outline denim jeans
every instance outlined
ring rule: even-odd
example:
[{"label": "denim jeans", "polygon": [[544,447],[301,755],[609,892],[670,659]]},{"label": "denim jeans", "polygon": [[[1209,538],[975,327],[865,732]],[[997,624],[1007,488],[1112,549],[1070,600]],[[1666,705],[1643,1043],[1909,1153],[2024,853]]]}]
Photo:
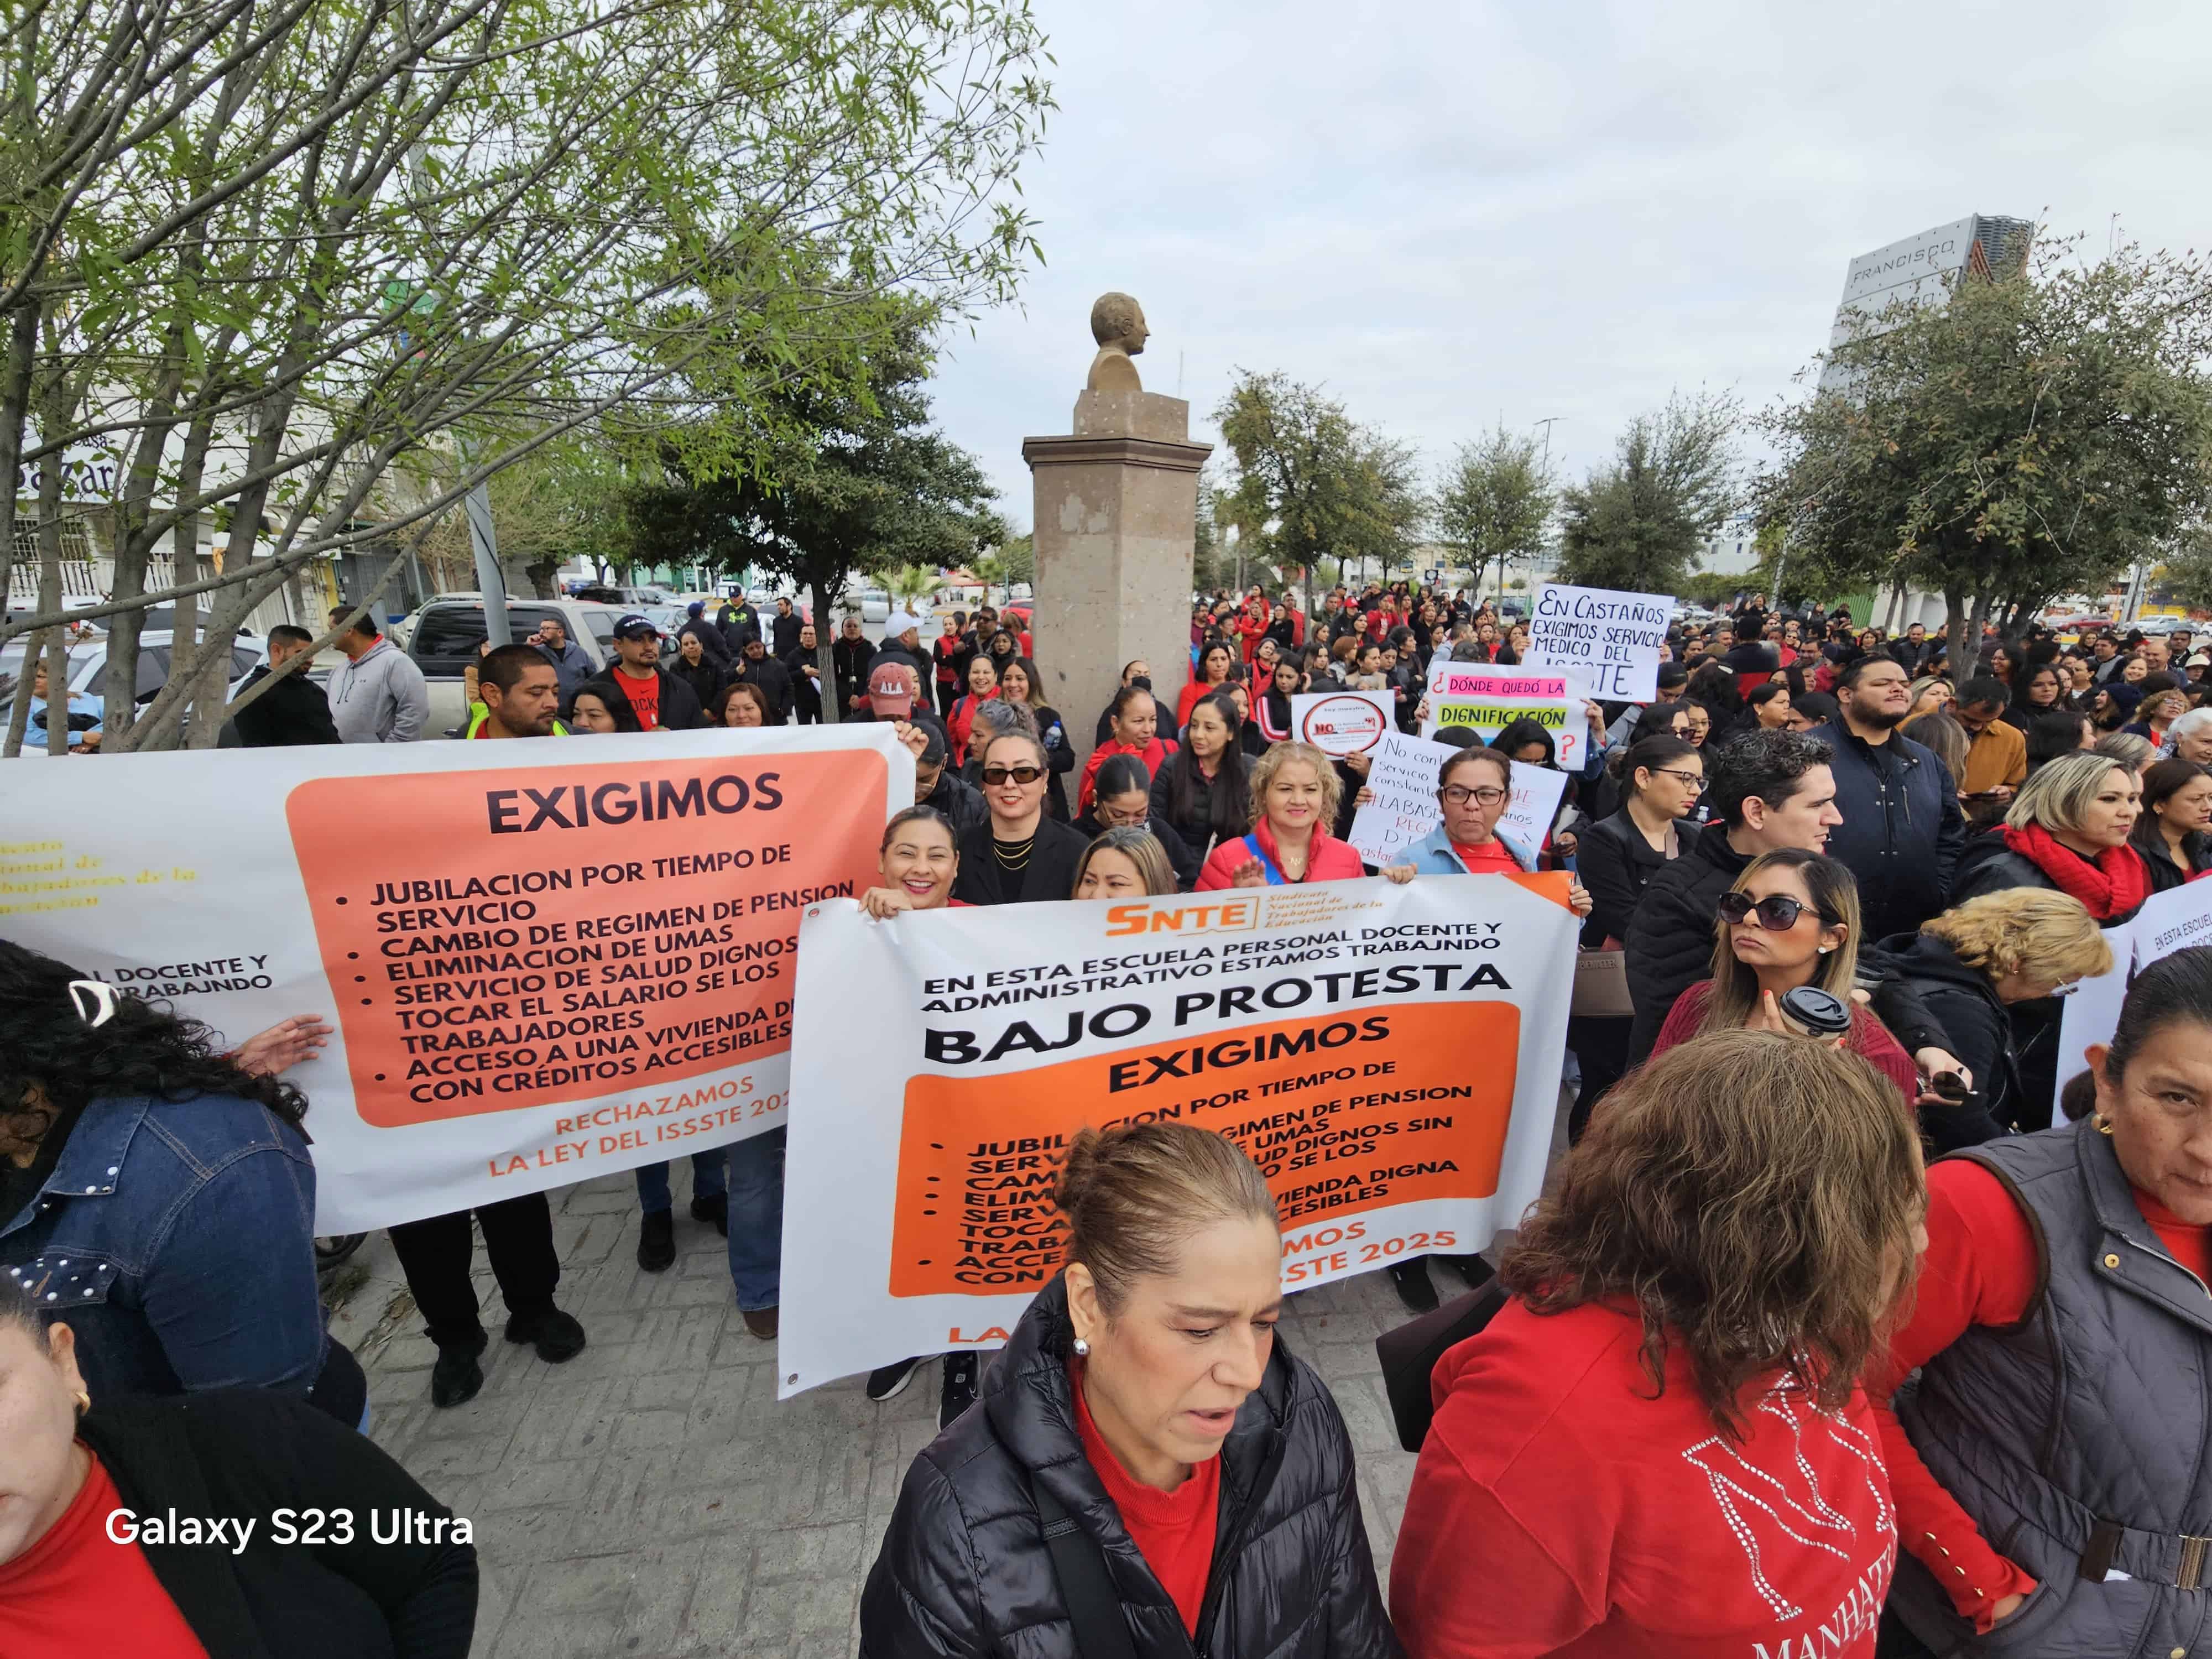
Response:
[{"label": "denim jeans", "polygon": [[726,1146],[728,1159],[728,1257],[738,1305],[742,1311],[755,1312],[778,1306],[780,1299],[781,1235],[784,1194],[783,1183],[787,1131],[781,1127]]},{"label": "denim jeans", "polygon": [[[642,1212],[648,1214],[668,1211],[673,1206],[669,1180],[670,1164],[666,1161],[638,1166],[634,1171]],[[719,1148],[691,1155],[694,1200],[714,1196],[726,1191],[727,1178],[724,1149]]]}]

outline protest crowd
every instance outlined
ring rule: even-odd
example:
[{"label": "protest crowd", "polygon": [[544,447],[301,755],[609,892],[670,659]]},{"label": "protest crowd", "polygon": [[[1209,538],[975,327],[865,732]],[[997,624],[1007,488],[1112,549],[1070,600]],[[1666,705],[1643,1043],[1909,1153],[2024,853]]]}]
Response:
[{"label": "protest crowd", "polygon": [[[1519,1656],[2212,1656],[2212,949],[2182,949],[2139,972],[2085,1074],[2059,1042],[2065,994],[2116,965],[2106,933],[2212,866],[2212,655],[2186,631],[1953,639],[1747,599],[1708,623],[1668,621],[1650,701],[1579,700],[1565,726],[1438,720],[1437,671],[1523,671],[1533,641],[1518,607],[1407,582],[1328,592],[1313,614],[1260,586],[1194,605],[1187,659],[1124,663],[1107,707],[1054,709],[1022,611],[892,615],[879,645],[838,618],[824,684],[814,618],[694,604],[672,653],[651,619],[622,617],[602,672],[554,624],[477,659],[462,741],[540,738],[854,720],[887,722],[915,759],[914,800],[889,817],[866,915],[1294,885],[1559,872],[1593,979],[1567,1023],[1568,1150],[1500,1256],[1433,1252],[1382,1267],[1409,1316],[1462,1322],[1420,1388],[1431,1412],[1386,1585],[1370,1559],[1346,1425],[1322,1377],[1273,1334],[1284,1300],[1277,1206],[1255,1165],[1223,1134],[1164,1121],[1078,1135],[1056,1174],[1065,1260],[999,1352],[912,1356],[868,1377],[877,1401],[936,1371],[941,1434],[913,1463],[860,1599],[860,1647],[872,1659],[1519,1659]],[[203,1025],[0,938],[0,1654],[459,1656],[470,1650],[477,1565],[452,1512],[372,1441],[362,1368],[327,1332],[316,1288],[313,1105],[286,1076],[330,1031],[303,1016],[233,1046]],[[483,1389],[487,1329],[470,1273],[479,1233],[505,1307],[498,1335],[558,1365],[590,1340],[562,1297],[549,1198],[538,1191],[389,1230],[435,1360],[430,1401],[452,1408]],[[688,1221],[726,1237],[732,1296],[752,1338],[779,1336],[786,1132],[692,1153]],[[421,671],[364,618],[327,693],[301,675],[253,708],[245,745],[405,741],[428,734]],[[1372,758],[1306,741],[1296,698],[1372,693],[1395,734],[1423,741],[1435,827],[1371,857]],[[345,1507],[420,1517],[401,1540],[269,1534],[215,1552],[117,1540],[103,1522],[121,1504],[143,1516]],[[668,1270],[679,1225],[666,1163],[635,1170],[637,1267]],[[273,663],[312,637],[275,629]]]}]

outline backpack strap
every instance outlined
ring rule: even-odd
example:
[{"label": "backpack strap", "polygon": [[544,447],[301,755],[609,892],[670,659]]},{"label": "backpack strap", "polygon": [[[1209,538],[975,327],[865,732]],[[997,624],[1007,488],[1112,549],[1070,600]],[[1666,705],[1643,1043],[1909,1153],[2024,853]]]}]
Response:
[{"label": "backpack strap", "polygon": [[1073,1643],[1079,1659],[1136,1659],[1134,1646],[1111,1581],[1103,1549],[1046,1486],[1032,1480],[1031,1487],[1056,1577],[1071,1618]]}]

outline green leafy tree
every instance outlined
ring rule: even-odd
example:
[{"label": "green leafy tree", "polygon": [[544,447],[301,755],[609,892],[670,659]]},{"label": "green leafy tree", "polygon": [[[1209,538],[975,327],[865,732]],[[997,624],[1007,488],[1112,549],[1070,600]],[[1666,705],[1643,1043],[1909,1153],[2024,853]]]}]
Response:
[{"label": "green leafy tree", "polygon": [[1729,395],[1678,395],[1658,414],[1637,416],[1619,441],[1614,458],[1562,493],[1559,577],[1570,584],[1671,594],[1695,567],[1703,540],[1719,525],[1736,499],[1732,439],[1738,422],[1737,404]]},{"label": "green leafy tree", "polygon": [[2156,562],[2212,507],[2212,262],[2126,247],[2094,265],[2078,262],[2070,241],[2041,248],[2030,270],[1998,281],[1962,279],[1945,301],[1887,314],[1888,327],[1838,348],[1845,388],[1777,409],[1761,422],[1780,456],[1756,492],[1762,523],[1786,532],[1789,576],[1830,593],[1881,589],[1899,582],[1945,595],[1952,638],[1977,637],[1991,614],[2028,614],[2069,592],[2099,592],[2136,561]]},{"label": "green leafy tree", "polygon": [[1533,559],[1543,551],[1544,532],[1555,502],[1554,492],[1542,465],[1539,440],[1508,432],[1501,422],[1497,431],[1479,443],[1460,446],[1437,492],[1437,526],[1443,542],[1460,552],[1478,575],[1495,559],[1502,588],[1509,558]]},{"label": "green leafy tree", "polygon": [[1415,456],[1411,449],[1352,421],[1341,404],[1284,374],[1242,372],[1214,415],[1236,470],[1216,516],[1239,527],[1239,542],[1248,562],[1256,550],[1285,573],[1302,573],[1307,609],[1313,610],[1316,578],[1322,557],[1376,559],[1385,568],[1409,562],[1430,507],[1419,487]]},{"label": "green leafy tree", "polygon": [[[767,466],[740,470],[727,467],[728,441],[712,419],[670,428],[663,439],[670,483],[633,491],[628,504],[641,539],[674,557],[731,572],[751,566],[790,580],[812,593],[822,684],[833,686],[828,623],[834,603],[854,574],[882,574],[906,567],[942,568],[970,562],[1006,539],[1006,526],[992,506],[995,495],[977,460],[933,428],[926,386],[933,360],[927,307],[910,302],[891,337],[867,356],[866,384],[858,392],[834,387],[793,390],[780,398]],[[835,696],[824,696],[826,717],[838,719]]]},{"label": "green leafy tree", "polygon": [[1003,574],[1003,580],[1010,586],[1028,584],[1035,591],[1036,566],[1033,535],[1025,533],[1010,538],[999,550],[997,556]]}]

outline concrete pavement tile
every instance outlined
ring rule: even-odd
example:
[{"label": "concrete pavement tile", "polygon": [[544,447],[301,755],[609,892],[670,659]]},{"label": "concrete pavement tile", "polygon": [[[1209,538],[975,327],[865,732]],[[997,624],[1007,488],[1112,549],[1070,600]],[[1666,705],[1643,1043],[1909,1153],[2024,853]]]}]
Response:
[{"label": "concrete pavement tile", "polygon": [[828,1578],[858,1582],[866,1566],[861,1556],[865,1527],[859,1522],[821,1527],[800,1527],[763,1537],[757,1552],[754,1571],[757,1582],[772,1583],[791,1578]]},{"label": "concrete pavement tile", "polygon": [[633,1406],[614,1419],[612,1445],[616,1453],[627,1453],[681,1443],[685,1434],[686,1413],[675,1410],[636,1410]]},{"label": "concrete pavement tile", "polygon": [[732,1529],[703,1539],[696,1584],[675,1650],[681,1654],[750,1655],[769,1650],[766,1642],[755,1643],[744,1629],[745,1609],[751,1589],[755,1541]]},{"label": "concrete pavement tile", "polygon": [[495,1513],[509,1510],[576,1504],[595,1486],[602,1459],[582,1459],[541,1463],[525,1459],[510,1459],[499,1468],[475,1479],[474,1509],[465,1513]]}]

